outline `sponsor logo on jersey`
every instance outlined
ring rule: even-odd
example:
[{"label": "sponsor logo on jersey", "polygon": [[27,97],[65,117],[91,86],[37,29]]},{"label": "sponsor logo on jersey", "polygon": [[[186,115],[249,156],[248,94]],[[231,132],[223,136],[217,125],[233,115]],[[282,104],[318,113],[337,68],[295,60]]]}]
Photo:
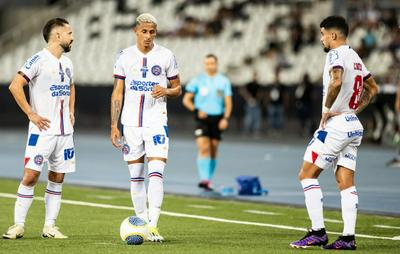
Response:
[{"label": "sponsor logo on jersey", "polygon": [[152,67],[151,70],[152,74],[155,76],[159,76],[161,74],[162,70],[160,66],[158,65],[156,65]]},{"label": "sponsor logo on jersey", "polygon": [[354,130],[356,131],[351,131],[347,133],[348,138],[349,138],[358,137],[356,136],[362,137],[363,135],[363,131],[361,130]]},{"label": "sponsor logo on jersey", "polygon": [[34,163],[39,166],[41,166],[43,164],[44,160],[43,156],[41,155],[36,155],[34,158]]},{"label": "sponsor logo on jersey", "polygon": [[346,153],[344,156],[345,158],[355,161],[357,157],[354,155],[350,153]]},{"label": "sponsor logo on jersey", "polygon": [[165,135],[160,134],[158,135],[153,136],[153,139],[154,145],[163,144],[165,144],[165,139],[166,141]]},{"label": "sponsor logo on jersey", "polygon": [[70,85],[52,85],[51,87],[50,85],[51,96],[54,97],[66,96],[70,96]]},{"label": "sponsor logo on jersey", "polygon": [[64,149],[64,160],[66,161],[72,159],[74,156],[74,148],[70,148],[68,149]]},{"label": "sponsor logo on jersey", "polygon": [[144,91],[144,92],[148,91],[152,91],[154,86],[159,84],[158,82],[146,81],[140,81],[132,80],[132,82],[130,84],[130,90],[137,91]]},{"label": "sponsor logo on jersey", "polygon": [[40,55],[34,55],[33,57],[26,62],[25,67],[25,68],[29,70],[33,65],[33,64],[37,62],[40,57],[38,56]]},{"label": "sponsor logo on jersey", "polygon": [[358,121],[359,120],[357,116],[353,115],[347,115],[346,114],[345,119],[347,122]]},{"label": "sponsor logo on jersey", "polygon": [[130,153],[130,146],[128,144],[124,144],[122,148],[123,155],[124,154],[126,155]]}]

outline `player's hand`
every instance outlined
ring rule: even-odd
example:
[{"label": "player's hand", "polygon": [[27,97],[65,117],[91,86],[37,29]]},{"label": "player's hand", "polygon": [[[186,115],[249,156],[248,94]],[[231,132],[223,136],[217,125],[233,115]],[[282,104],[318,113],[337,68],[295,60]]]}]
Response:
[{"label": "player's hand", "polygon": [[158,85],[157,85],[155,86],[154,86],[151,94],[153,97],[153,98],[157,99],[162,97],[167,96],[167,88],[164,88]]},{"label": "player's hand", "polygon": [[340,113],[334,112],[329,112],[327,113],[323,113],[321,119],[319,128],[320,127],[321,129],[325,129],[327,122],[330,118],[335,116],[340,115]]},{"label": "player's hand", "polygon": [[113,145],[115,147],[119,149],[121,148],[121,143],[119,141],[121,137],[120,132],[118,128],[118,127],[114,126],[116,127],[111,127],[111,131],[110,138]]},{"label": "player's hand", "polygon": [[70,112],[70,120],[73,127],[75,123],[75,119],[74,114]]},{"label": "player's hand", "polygon": [[46,129],[50,128],[50,120],[46,118],[42,117],[37,114],[33,112],[29,114],[28,115],[29,120],[33,123],[38,127],[40,131],[44,130],[48,130]]},{"label": "player's hand", "polygon": [[207,113],[204,112],[200,110],[198,110],[197,115],[198,118],[201,119],[206,119],[208,117]]},{"label": "player's hand", "polygon": [[218,126],[219,128],[219,130],[223,131],[227,129],[229,125],[229,123],[227,119],[226,118],[222,118],[219,122]]}]

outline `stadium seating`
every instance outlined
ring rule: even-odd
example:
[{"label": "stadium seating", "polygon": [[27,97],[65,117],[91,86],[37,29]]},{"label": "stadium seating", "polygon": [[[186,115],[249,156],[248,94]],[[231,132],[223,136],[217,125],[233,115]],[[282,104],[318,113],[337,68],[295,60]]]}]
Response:
[{"label": "stadium seating", "polygon": [[[215,16],[221,6],[231,6],[239,1],[235,0],[213,1],[207,4],[196,4],[188,5],[178,16],[177,7],[184,1],[163,1],[156,5],[152,4],[152,0],[144,0],[140,1],[128,0],[127,7],[138,12],[150,12],[158,18],[160,37],[156,42],[171,49],[176,55],[181,73],[182,81],[186,82],[197,73],[202,70],[202,59],[205,54],[212,52],[218,54],[220,61],[220,69],[229,75],[235,85],[242,85],[250,80],[254,69],[258,71],[261,84],[268,84],[274,81],[274,72],[284,57],[285,65],[281,73],[281,81],[286,85],[296,84],[307,71],[310,75],[312,80],[316,82],[320,79],[325,57],[318,39],[311,44],[304,44],[297,53],[291,51],[290,29],[286,22],[291,14],[291,6],[287,4],[273,4],[260,1],[252,1],[244,6],[243,12],[249,15],[247,19],[234,19],[223,20],[223,28],[220,33],[209,36],[183,37],[173,34],[184,21],[182,17],[189,16],[204,22]],[[98,0],[91,3],[71,14],[67,18],[73,26],[75,41],[70,56],[74,62],[75,82],[82,85],[112,85],[112,70],[116,55],[118,51],[129,46],[134,43],[134,35],[130,29],[121,29],[116,27],[129,27],[133,23],[136,13],[123,13],[117,12],[116,1],[104,1]],[[34,31],[30,39],[13,50],[0,55],[0,64],[2,71],[0,78],[0,83],[6,83],[10,81],[18,68],[32,53],[43,48],[44,44],[40,31]],[[301,22],[305,28],[311,24],[317,25],[324,16],[329,15],[332,7],[330,1],[317,1],[303,8]],[[378,50],[372,52],[366,61],[367,66],[376,75],[384,74],[393,62],[393,56],[385,50]],[[270,41],[277,38],[265,29],[279,18],[283,19],[283,25],[278,25],[276,35],[281,43],[282,51],[279,55],[266,56],[260,53]],[[351,44],[357,47],[365,32],[365,28],[361,27],[354,31],[349,39]],[[385,34],[385,28],[381,28],[378,32],[378,41],[382,44],[388,43]],[[245,60],[251,58],[251,63]]]}]

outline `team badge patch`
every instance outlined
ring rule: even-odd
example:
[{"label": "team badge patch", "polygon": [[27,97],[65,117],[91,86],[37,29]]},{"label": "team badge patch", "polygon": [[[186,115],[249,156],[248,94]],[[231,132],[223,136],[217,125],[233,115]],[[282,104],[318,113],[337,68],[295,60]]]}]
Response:
[{"label": "team badge patch", "polygon": [[39,166],[41,166],[43,164],[44,160],[43,156],[41,155],[36,155],[34,158],[34,163]]},{"label": "team badge patch", "polygon": [[71,72],[70,68],[66,68],[65,72],[69,79],[71,79]]},{"label": "team badge patch", "polygon": [[152,67],[151,70],[152,74],[155,76],[159,76],[161,73],[161,67],[158,65],[156,65]]},{"label": "team badge patch", "polygon": [[123,155],[124,154],[126,155],[130,153],[130,148],[128,144],[124,144],[122,148]]}]

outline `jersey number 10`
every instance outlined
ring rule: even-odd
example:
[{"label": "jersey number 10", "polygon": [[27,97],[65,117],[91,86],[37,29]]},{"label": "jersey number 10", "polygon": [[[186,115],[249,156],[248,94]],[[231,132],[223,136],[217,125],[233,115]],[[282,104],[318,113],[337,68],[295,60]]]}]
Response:
[{"label": "jersey number 10", "polygon": [[359,106],[362,91],[363,87],[363,79],[361,75],[357,75],[355,78],[353,88],[353,93],[350,99],[349,105],[350,109],[356,110]]}]

